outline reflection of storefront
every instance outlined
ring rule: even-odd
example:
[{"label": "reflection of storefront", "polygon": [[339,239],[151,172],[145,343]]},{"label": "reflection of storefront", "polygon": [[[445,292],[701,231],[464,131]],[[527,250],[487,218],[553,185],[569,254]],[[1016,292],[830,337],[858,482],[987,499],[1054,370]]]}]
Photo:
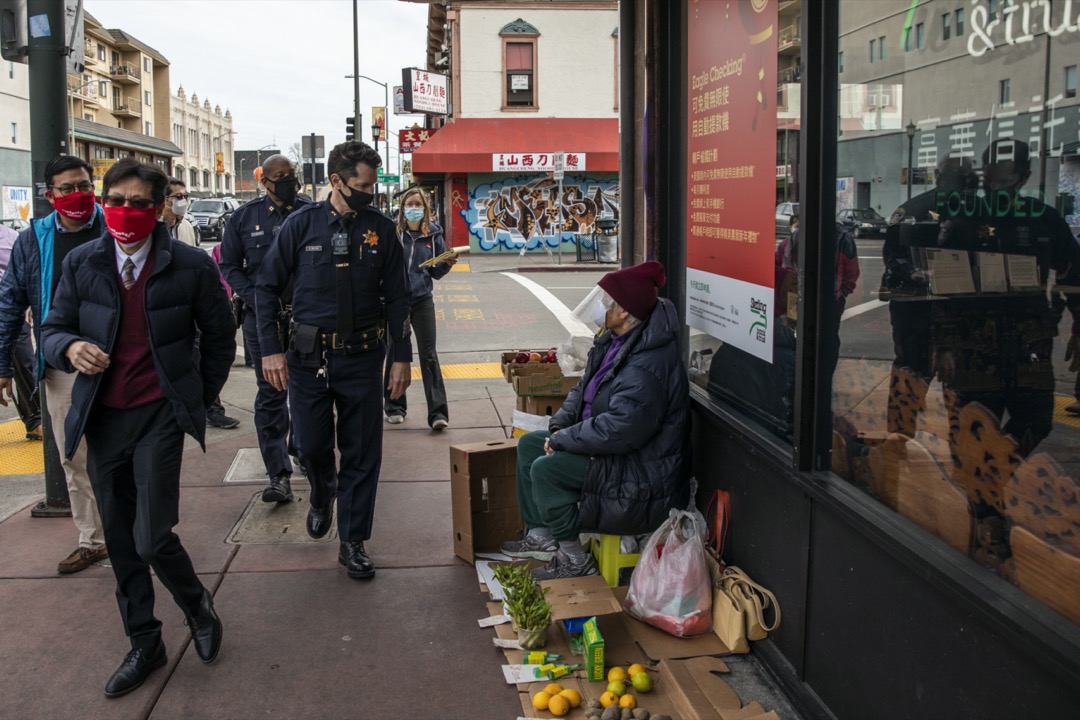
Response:
[{"label": "reflection of storefront", "polygon": [[[908,13],[860,0],[828,0],[801,19],[802,71],[797,178],[802,221],[796,271],[751,282],[770,291],[771,306],[730,307],[733,294],[698,274],[710,258],[729,257],[712,275],[731,279],[733,263],[760,264],[752,233],[771,227],[773,194],[765,190],[764,210],[740,195],[761,172],[770,186],[783,163],[778,147],[754,149],[755,129],[780,113],[733,81],[731,105],[748,113],[714,121],[713,94],[725,85],[732,60],[777,72],[755,58],[751,41],[778,30],[776,1],[647,3],[625,2],[620,27],[659,27],[658,47],[688,48],[682,57],[646,52],[644,72],[620,103],[638,148],[670,148],[666,158],[640,151],[633,171],[648,179],[636,202],[653,209],[635,235],[635,255],[653,257],[669,265],[669,296],[684,313],[688,359],[694,352],[695,473],[706,489],[725,487],[734,497],[730,560],[775,591],[785,611],[782,627],[754,648],[809,710],[826,708],[837,717],[1070,717],[1080,705],[1080,471],[1080,423],[1061,412],[1072,401],[1074,376],[1062,361],[1069,336],[1043,301],[1048,270],[1067,276],[1076,243],[1063,235],[1051,209],[1075,203],[1075,122],[1080,106],[1061,81],[1076,62],[1074,32],[1046,37],[1041,14],[1030,39],[1010,44],[1005,38],[1008,16],[1026,3],[999,3],[993,27],[985,3],[921,2]],[[850,262],[834,224],[840,206],[880,208],[898,247],[862,237],[855,255],[862,275],[854,288],[836,282],[837,269]],[[770,356],[749,352],[723,333],[751,329],[694,320],[695,306],[720,314],[763,310],[773,333]],[[996,46],[976,57],[968,49],[988,34]],[[994,194],[981,183],[997,175],[1007,196]],[[651,121],[634,126],[636,101]],[[1016,186],[1047,203],[1015,198]],[[1053,3],[1055,30],[1066,4]],[[708,29],[709,43],[694,40],[702,24]]]}]

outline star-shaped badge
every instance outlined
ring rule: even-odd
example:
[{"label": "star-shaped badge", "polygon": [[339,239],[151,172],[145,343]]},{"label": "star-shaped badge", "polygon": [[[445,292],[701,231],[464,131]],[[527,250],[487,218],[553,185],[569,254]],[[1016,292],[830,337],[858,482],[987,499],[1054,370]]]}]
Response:
[{"label": "star-shaped badge", "polygon": [[378,244],[379,239],[376,233],[372,230],[367,230],[364,235],[364,244],[368,245],[375,248]]}]

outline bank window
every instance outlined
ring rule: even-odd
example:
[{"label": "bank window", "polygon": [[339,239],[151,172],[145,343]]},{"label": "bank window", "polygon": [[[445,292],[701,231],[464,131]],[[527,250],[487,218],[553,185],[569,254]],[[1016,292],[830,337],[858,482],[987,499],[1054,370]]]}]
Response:
[{"label": "bank window", "polygon": [[874,64],[876,53],[876,39],[872,39],[869,41],[870,57],[870,62]]},{"label": "bank window", "polygon": [[925,47],[925,28],[924,23],[919,23],[915,25],[916,47],[921,50]]},{"label": "bank window", "polygon": [[[1052,96],[1076,97],[1077,63],[1064,67],[1054,38],[1051,54],[1042,51],[1044,39],[1010,44],[1008,23],[987,24],[983,29],[990,41],[979,59],[959,50],[935,59],[935,76],[962,79],[962,87],[985,88],[957,107],[958,80],[946,89],[926,81],[924,67],[882,76],[878,68],[854,64],[839,85],[840,133],[836,140],[837,263],[820,263],[817,294],[831,303],[819,311],[825,322],[816,331],[818,365],[833,379],[829,387],[811,389],[828,403],[833,422],[819,452],[834,477],[983,573],[987,584],[1010,585],[1080,626],[1080,595],[1061,593],[1066,582],[1080,581],[1080,433],[1066,409],[1077,403],[1077,375],[1064,360],[1073,332],[1080,333],[1080,247],[1070,229],[1080,226],[1080,207],[1074,201],[1080,167],[1065,154],[1041,160],[1038,132],[1054,117],[1052,148],[1080,136],[1080,113],[1060,111],[1060,97],[1030,99],[1023,83],[1017,100],[1011,99],[1011,77],[1050,78]],[[772,364],[762,364],[751,379],[744,371],[713,350],[710,376],[716,386],[722,374],[743,371],[723,389],[753,408],[778,408],[795,370],[778,370],[803,356],[801,336],[782,352],[775,336]],[[868,42],[867,29],[896,18],[892,4],[839,0],[839,44]],[[796,267],[793,280],[777,269],[773,302],[780,314],[770,329],[778,331],[787,313],[779,309],[790,297],[799,313],[800,290],[811,275]],[[784,196],[777,163],[777,268],[794,260],[783,255],[798,193]],[[941,17],[943,38],[964,34],[964,17],[954,0],[923,0],[928,17]],[[974,17],[1003,11],[1002,3],[977,4]],[[1054,84],[1055,67],[1063,68],[1063,88]]]},{"label": "bank window", "polygon": [[878,38],[879,60],[885,60],[886,55],[885,50],[885,37],[882,36]]},{"label": "bank window", "polygon": [[951,20],[952,16],[951,13],[946,13],[942,15],[942,36],[943,40],[949,40],[951,35]]}]

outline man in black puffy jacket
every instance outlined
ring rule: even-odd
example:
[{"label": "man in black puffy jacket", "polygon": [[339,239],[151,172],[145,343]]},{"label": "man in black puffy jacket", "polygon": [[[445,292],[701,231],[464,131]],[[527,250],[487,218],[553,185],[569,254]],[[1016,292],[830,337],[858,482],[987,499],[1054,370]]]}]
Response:
[{"label": "man in black puffy jacket", "polygon": [[549,430],[527,433],[518,443],[517,486],[519,508],[528,529],[522,540],[503,543],[502,550],[512,557],[551,560],[547,566],[534,571],[539,580],[597,574],[596,563],[580,544],[579,533],[642,534],[656,530],[673,507],[685,508],[689,501],[690,452],[688,379],[678,351],[679,321],[673,303],[656,295],[666,282],[663,266],[653,261],[608,274],[597,283],[605,292],[594,313],[601,330],[589,355],[584,375],[549,424]]}]

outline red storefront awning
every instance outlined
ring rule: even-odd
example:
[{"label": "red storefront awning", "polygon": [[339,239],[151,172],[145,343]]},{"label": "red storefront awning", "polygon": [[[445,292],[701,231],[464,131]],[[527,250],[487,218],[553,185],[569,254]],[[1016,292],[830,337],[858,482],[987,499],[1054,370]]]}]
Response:
[{"label": "red storefront awning", "polygon": [[584,153],[586,157],[585,172],[616,172],[619,168],[619,141],[618,120],[613,118],[557,119],[528,118],[472,118],[446,124],[413,155],[413,173],[451,173],[492,172],[493,165],[492,156],[499,153],[544,153],[561,152]]}]

